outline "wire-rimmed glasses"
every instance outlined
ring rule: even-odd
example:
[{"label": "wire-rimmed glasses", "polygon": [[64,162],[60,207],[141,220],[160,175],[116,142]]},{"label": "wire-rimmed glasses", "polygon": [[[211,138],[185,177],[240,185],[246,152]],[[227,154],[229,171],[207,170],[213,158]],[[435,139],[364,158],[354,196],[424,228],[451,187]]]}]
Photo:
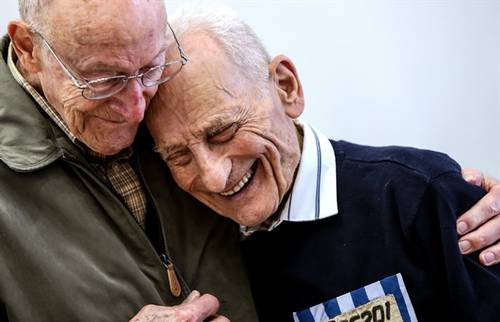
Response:
[{"label": "wire-rimmed glasses", "polygon": [[176,42],[180,58],[175,60],[168,61],[164,64],[152,67],[136,75],[121,75],[91,79],[78,78],[73,71],[68,66],[56,53],[45,37],[38,32],[36,32],[41,38],[48,49],[66,74],[71,80],[74,86],[81,90],[82,96],[89,100],[98,100],[108,98],[116,94],[125,88],[129,80],[136,79],[140,81],[144,87],[152,87],[157,86],[171,79],[181,71],[182,67],[188,63],[188,57],[184,52],[171,26],[167,24]]}]

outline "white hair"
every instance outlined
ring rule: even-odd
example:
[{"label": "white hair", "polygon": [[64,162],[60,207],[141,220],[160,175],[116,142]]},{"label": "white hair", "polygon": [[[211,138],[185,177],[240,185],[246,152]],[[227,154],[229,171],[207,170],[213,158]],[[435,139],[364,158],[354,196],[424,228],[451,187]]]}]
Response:
[{"label": "white hair", "polygon": [[182,39],[186,34],[201,33],[206,33],[219,43],[234,65],[239,68],[248,79],[260,83],[266,82],[269,76],[268,65],[271,62],[271,58],[260,40],[253,30],[232,10],[225,6],[219,5],[215,6],[207,6],[185,7],[177,11],[169,20],[171,25],[182,45]]},{"label": "white hair", "polygon": [[41,32],[45,31],[47,23],[42,17],[44,10],[48,7],[52,0],[18,0],[19,10],[20,15],[23,20],[33,29]]}]

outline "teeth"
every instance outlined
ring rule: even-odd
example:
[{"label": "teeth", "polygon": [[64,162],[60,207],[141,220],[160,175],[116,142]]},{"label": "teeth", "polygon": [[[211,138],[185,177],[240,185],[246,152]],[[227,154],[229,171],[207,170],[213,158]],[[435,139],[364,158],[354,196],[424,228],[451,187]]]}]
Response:
[{"label": "teeth", "polygon": [[220,193],[220,195],[225,196],[229,196],[233,195],[241,190],[246,184],[250,179],[253,173],[252,169],[250,169],[236,185],[230,190]]}]

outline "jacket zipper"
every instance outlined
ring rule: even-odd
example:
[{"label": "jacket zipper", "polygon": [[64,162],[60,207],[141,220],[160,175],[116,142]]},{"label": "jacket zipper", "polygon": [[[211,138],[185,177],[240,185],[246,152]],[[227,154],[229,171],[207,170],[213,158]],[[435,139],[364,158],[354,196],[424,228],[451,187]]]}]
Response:
[{"label": "jacket zipper", "polygon": [[[164,240],[165,247],[165,251],[167,255],[163,254],[159,255],[149,239],[146,237],[145,232],[141,229],[139,225],[132,217],[129,210],[125,208],[125,207],[115,194],[110,192],[110,194],[115,202],[119,205],[122,211],[130,215],[130,220],[134,221],[137,227],[142,232],[138,235],[142,237],[149,246],[149,247],[156,256],[159,265],[165,267],[167,270],[167,280],[170,286],[170,291],[174,297],[179,297],[180,293],[177,296],[177,288],[172,287],[171,278],[174,283],[176,282],[179,289],[181,289],[173,264],[168,258],[168,252],[166,247],[166,243]],[[85,173],[107,191],[111,189],[97,177],[79,160],[76,158],[63,152],[63,160],[73,165],[81,170]],[[153,198],[152,199],[155,207],[158,213],[158,208]],[[142,172],[139,170],[141,173],[141,177],[143,180]],[[141,181],[146,186],[144,180]],[[149,193],[151,194],[149,188],[147,188]],[[170,269],[174,273],[169,273]],[[162,234],[164,234],[162,228]]]},{"label": "jacket zipper", "polygon": [[182,291],[179,281],[177,277],[173,263],[169,260],[165,254],[161,254],[160,257],[164,266],[165,266],[167,273],[167,277],[169,282],[170,290],[173,296],[178,297],[181,295]]},{"label": "jacket zipper", "polygon": [[167,271],[167,276],[171,293],[173,296],[178,297],[182,294],[182,291],[184,291],[186,296],[191,291],[188,285],[184,280],[181,275],[177,273],[174,265],[172,257],[169,253],[165,231],[166,227],[161,215],[160,216],[159,208],[151,190],[145,179],[140,162],[139,154],[136,157],[137,167],[141,181],[145,188],[151,198],[152,203],[156,211],[161,228],[162,227],[161,231],[164,247],[165,254],[160,254],[160,259]]}]

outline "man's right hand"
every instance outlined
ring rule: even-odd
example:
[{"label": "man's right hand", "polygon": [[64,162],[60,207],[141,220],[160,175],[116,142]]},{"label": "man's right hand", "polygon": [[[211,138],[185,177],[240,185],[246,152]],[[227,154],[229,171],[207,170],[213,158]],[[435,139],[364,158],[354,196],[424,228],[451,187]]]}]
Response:
[{"label": "man's right hand", "polygon": [[128,322],[201,322],[205,321],[216,322],[231,322],[225,317],[216,314],[219,308],[219,301],[213,296],[209,294],[201,295],[198,291],[194,291],[179,305],[170,307],[153,305],[146,305]]}]

